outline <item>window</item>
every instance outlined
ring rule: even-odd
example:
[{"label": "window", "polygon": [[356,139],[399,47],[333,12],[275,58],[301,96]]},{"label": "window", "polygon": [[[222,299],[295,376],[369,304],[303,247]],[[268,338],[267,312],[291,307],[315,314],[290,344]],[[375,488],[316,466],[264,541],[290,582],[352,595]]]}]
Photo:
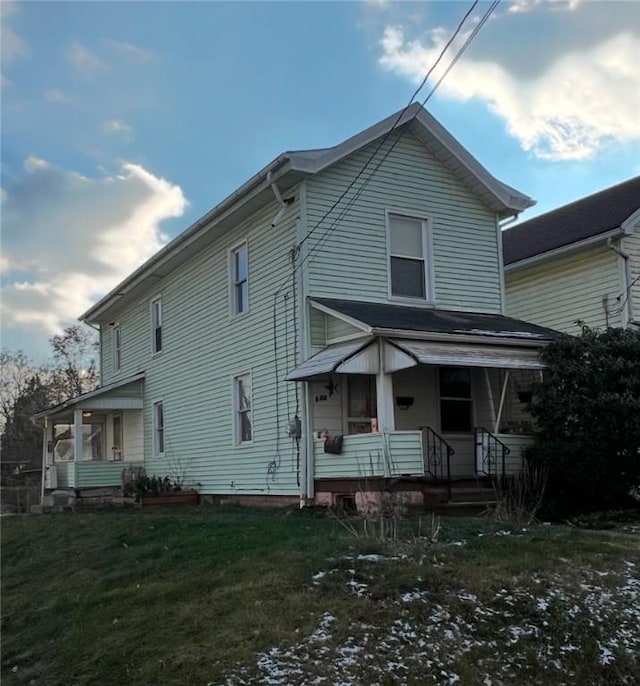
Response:
[{"label": "window", "polygon": [[230,267],[231,281],[231,305],[232,315],[238,315],[247,312],[249,308],[248,275],[248,247],[246,242],[231,251]]},{"label": "window", "polygon": [[252,441],[253,436],[252,417],[252,393],[251,374],[243,374],[234,378],[234,396],[235,440],[236,444],[248,443]]},{"label": "window", "polygon": [[440,411],[441,429],[443,433],[467,433],[472,431],[471,371],[467,368],[441,367],[439,371],[440,395]]},{"label": "window", "polygon": [[153,437],[154,442],[153,446],[155,455],[163,455],[165,451],[165,431],[163,401],[158,401],[153,404]]},{"label": "window", "polygon": [[[83,461],[99,461],[104,459],[104,453],[105,434],[103,423],[94,422],[82,424],[82,454],[79,459]],[[55,462],[74,461],[74,444],[75,428],[73,424],[54,424],[53,456]]]},{"label": "window", "polygon": [[152,339],[152,350],[154,354],[158,353],[162,351],[162,303],[161,298],[158,297],[151,301],[151,317]]},{"label": "window", "polygon": [[112,340],[113,362],[113,368],[117,373],[121,368],[121,331],[120,326],[116,324],[112,329]]},{"label": "window", "polygon": [[347,391],[348,395],[347,410],[348,415],[347,420],[347,434],[368,433],[372,431],[372,420],[377,417],[376,385],[374,376],[367,375],[347,376]]},{"label": "window", "polygon": [[429,279],[427,221],[422,219],[394,214],[388,214],[390,296],[426,300],[431,297],[428,285]]}]

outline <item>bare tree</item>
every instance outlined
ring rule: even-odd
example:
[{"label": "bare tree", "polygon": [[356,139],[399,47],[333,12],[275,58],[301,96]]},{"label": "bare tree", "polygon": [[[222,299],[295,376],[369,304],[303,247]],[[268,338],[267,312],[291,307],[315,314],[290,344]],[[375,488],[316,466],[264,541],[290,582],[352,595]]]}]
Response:
[{"label": "bare tree", "polygon": [[97,335],[89,326],[75,325],[64,329],[63,333],[50,338],[54,361],[50,381],[50,386],[52,398],[55,402],[61,402],[94,389],[99,385],[99,371],[97,359],[99,352],[99,343]]}]

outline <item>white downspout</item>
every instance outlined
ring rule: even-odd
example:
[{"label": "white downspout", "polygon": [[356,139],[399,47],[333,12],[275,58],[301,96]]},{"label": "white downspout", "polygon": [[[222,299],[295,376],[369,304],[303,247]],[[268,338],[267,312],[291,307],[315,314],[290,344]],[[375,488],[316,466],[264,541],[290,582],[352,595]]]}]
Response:
[{"label": "white downspout", "polygon": [[280,220],[285,211],[287,206],[283,199],[275,181],[272,180],[272,170],[269,170],[266,179],[268,184],[270,185],[276,199],[280,207],[277,213],[273,219],[271,223],[271,227],[275,228]]},{"label": "white downspout", "polygon": [[625,325],[634,320],[631,286],[632,281],[629,260],[629,255],[623,251],[609,238],[607,241],[607,247],[623,259],[624,267],[624,290],[623,298],[626,299],[626,305],[627,313],[626,321],[625,323],[623,314],[623,324]]}]

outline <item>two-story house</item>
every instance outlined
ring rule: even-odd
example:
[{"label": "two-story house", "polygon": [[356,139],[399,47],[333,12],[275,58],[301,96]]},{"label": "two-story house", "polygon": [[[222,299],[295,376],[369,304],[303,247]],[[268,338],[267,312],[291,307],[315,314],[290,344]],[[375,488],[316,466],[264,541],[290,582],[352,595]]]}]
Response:
[{"label": "two-story house", "polygon": [[569,333],[577,333],[580,321],[593,328],[640,326],[640,175],[517,225],[502,232],[508,314]]},{"label": "two-story house", "polygon": [[117,486],[123,465],[143,464],[148,474],[178,476],[205,495],[329,504],[341,498],[354,498],[359,505],[392,484],[419,499],[423,483],[497,474],[517,469],[531,425],[524,411],[529,385],[543,367],[538,354],[555,332],[506,317],[499,221],[529,208],[533,200],[494,178],[423,108],[415,104],[332,148],[283,153],[134,272],[80,318],[100,328],[102,388],[37,416],[45,430],[44,455],[46,489]]}]

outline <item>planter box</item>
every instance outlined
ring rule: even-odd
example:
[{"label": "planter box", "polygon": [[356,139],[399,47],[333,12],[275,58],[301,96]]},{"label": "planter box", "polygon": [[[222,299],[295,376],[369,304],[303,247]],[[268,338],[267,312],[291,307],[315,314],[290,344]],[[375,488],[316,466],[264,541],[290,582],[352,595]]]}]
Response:
[{"label": "planter box", "polygon": [[197,491],[176,491],[155,495],[147,495],[141,496],[140,503],[142,506],[161,505],[194,504],[199,504],[199,495]]}]

